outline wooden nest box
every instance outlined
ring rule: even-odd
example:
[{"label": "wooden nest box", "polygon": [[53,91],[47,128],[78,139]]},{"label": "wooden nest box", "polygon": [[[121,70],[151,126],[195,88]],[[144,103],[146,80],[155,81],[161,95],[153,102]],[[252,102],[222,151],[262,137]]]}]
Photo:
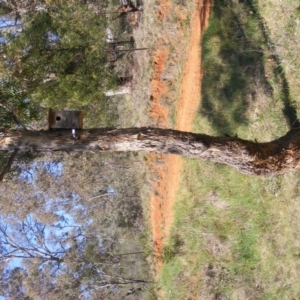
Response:
[{"label": "wooden nest box", "polygon": [[49,129],[82,129],[83,127],[83,113],[80,111],[55,110],[52,110],[50,107],[48,113],[48,121]]}]

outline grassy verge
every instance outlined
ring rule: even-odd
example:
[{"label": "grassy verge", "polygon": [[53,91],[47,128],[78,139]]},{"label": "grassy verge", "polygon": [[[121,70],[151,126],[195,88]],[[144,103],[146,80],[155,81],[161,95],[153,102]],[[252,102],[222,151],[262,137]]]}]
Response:
[{"label": "grassy verge", "polygon": [[[299,274],[300,252],[298,211],[300,196],[298,172],[279,177],[257,178],[242,175],[226,166],[186,159],[179,196],[175,209],[176,217],[172,235],[165,251],[165,259],[161,283],[166,299],[260,299],[298,299],[300,294]],[[297,65],[296,42],[292,39],[297,36],[296,28],[286,35],[292,42],[287,44],[279,44],[280,37],[291,25],[299,21],[295,1],[288,1],[281,7],[291,12],[288,16],[277,10],[262,10],[269,1],[221,1],[215,0],[210,25],[203,38],[203,65],[202,102],[195,123],[195,131],[219,135],[224,134],[235,135],[249,139],[264,141],[275,138],[285,133],[297,119],[296,78],[299,74],[291,72]],[[282,28],[278,28],[279,23],[270,21],[280,19]],[[285,63],[288,58],[290,69]]]}]

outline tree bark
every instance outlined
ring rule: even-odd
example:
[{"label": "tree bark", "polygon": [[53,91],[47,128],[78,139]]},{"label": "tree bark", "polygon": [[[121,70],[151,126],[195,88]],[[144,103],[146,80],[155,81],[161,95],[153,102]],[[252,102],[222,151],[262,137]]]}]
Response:
[{"label": "tree bark", "polygon": [[16,148],[22,151],[91,151],[95,152],[102,151],[143,151],[150,152],[154,151],[162,153],[170,153],[192,158],[203,159],[232,166],[242,173],[254,175],[263,175],[282,174],[294,170],[300,169],[300,130],[294,129],[290,131],[284,136],[276,140],[269,142],[259,143],[245,140],[235,137],[215,137],[202,134],[183,132],[169,129],[147,128],[107,129],[91,129],[76,131],[76,139],[72,138],[71,130],[51,131],[23,131],[19,130],[0,132],[0,151],[3,150],[15,151]]}]

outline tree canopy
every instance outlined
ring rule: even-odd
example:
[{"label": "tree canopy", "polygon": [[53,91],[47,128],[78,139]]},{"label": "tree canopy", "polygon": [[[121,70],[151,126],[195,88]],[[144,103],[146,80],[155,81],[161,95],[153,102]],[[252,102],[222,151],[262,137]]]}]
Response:
[{"label": "tree canopy", "polygon": [[[25,296],[29,299],[56,297],[67,299],[79,298],[84,299],[99,299],[99,294],[113,299],[120,293],[130,285],[148,283],[141,276],[137,278],[127,277],[121,269],[121,264],[130,262],[134,265],[134,259],[139,255],[143,255],[143,252],[117,253],[112,242],[108,248],[108,243],[100,240],[96,233],[92,233],[91,229],[87,231],[88,225],[74,223],[71,216],[65,213],[59,220],[49,225],[39,222],[29,215],[22,221],[12,217],[5,221],[1,219],[0,230],[1,254],[0,259],[4,269],[1,278],[0,293],[10,299],[19,299]],[[118,292],[113,290],[117,288]]]},{"label": "tree canopy", "polygon": [[[115,76],[112,66],[106,62],[106,54],[105,49],[107,20],[105,14],[99,12],[80,1],[69,1],[62,4],[54,2],[49,4],[46,9],[38,12],[29,12],[24,20],[22,34],[6,34],[8,41],[3,46],[2,53],[6,57],[2,67],[14,80],[26,90],[28,97],[53,108],[61,107],[61,102],[64,98],[64,107],[74,108],[83,107],[90,103],[92,98],[97,98],[100,105],[103,100],[103,91],[110,88],[114,84]],[[97,8],[104,9],[104,5]]]},{"label": "tree canopy", "polygon": [[[149,280],[145,259],[146,255],[141,249],[139,241],[144,229],[140,200],[136,184],[135,169],[130,163],[133,159],[127,154],[121,154],[117,157],[105,156],[90,157],[88,153],[83,154],[71,153],[67,157],[58,153],[50,155],[16,149],[12,151],[0,151],[0,163],[1,199],[0,242],[1,280],[0,295],[8,299],[97,299],[101,298],[114,299],[124,297],[129,290],[140,290]],[[107,11],[110,1],[49,1],[22,2],[3,1],[1,13],[12,26],[17,24],[23,29],[19,31],[1,29],[0,60],[0,131],[32,132],[32,130],[42,133],[46,126],[45,121],[46,107],[84,110],[87,119],[91,113],[105,125],[107,114],[102,112],[107,106],[104,92],[115,87],[120,76],[116,68],[116,61],[110,63],[106,50],[106,29],[108,25]],[[98,168],[92,170],[86,165],[88,159]],[[56,190],[58,182],[62,188]],[[123,174],[123,180],[116,175]]]}]

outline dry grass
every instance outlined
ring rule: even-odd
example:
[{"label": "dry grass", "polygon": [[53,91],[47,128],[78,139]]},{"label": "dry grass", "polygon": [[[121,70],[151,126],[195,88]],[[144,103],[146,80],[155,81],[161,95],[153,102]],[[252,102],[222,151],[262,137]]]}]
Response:
[{"label": "dry grass", "polygon": [[[298,299],[300,294],[299,273],[300,256],[299,211],[300,195],[298,173],[293,173],[278,177],[258,178],[244,176],[229,168],[209,163],[187,159],[182,177],[182,183],[176,209],[176,219],[168,246],[168,250],[173,256],[165,262],[161,284],[167,299]],[[203,95],[202,106],[195,121],[195,131],[211,134],[236,134],[244,138],[265,141],[278,137],[285,133],[298,114],[299,76],[298,42],[299,38],[299,1],[293,1],[219,1],[215,0],[210,26],[203,40]],[[180,247],[174,248],[174,239],[180,239]]]},{"label": "dry grass", "polygon": [[[299,278],[300,250],[300,225],[298,221],[300,195],[297,174],[289,174],[283,177],[253,178],[237,174],[234,170],[186,159],[179,199],[176,209],[176,219],[170,240],[164,251],[164,267],[161,281],[149,290],[148,299],[155,299],[158,287],[163,289],[166,299],[298,299],[300,292]],[[254,3],[248,0],[236,6],[234,1],[226,1],[230,8],[226,20],[226,10],[222,7],[223,24],[231,27],[226,34],[218,32],[213,22],[204,42],[204,80],[203,87],[204,101],[195,123],[195,131],[211,134],[237,134],[244,138],[266,141],[282,135],[287,129],[289,116],[282,113],[287,103],[297,109],[299,90],[299,66],[297,42],[299,34],[297,1],[272,1],[260,0]],[[140,26],[134,29],[133,33],[137,48],[150,48],[145,51],[137,51],[134,56],[133,73],[134,82],[132,94],[122,99],[119,106],[120,126],[142,126],[155,125],[148,113],[152,93],[150,83],[154,73],[154,54],[160,51],[167,53],[158,78],[167,90],[159,99],[161,105],[169,110],[166,126],[172,127],[176,118],[175,105],[182,76],[182,68],[185,57],[182,53],[189,33],[189,20],[192,9],[190,2],[183,6],[174,1],[182,10],[163,11],[157,2],[145,1]],[[139,184],[143,199],[144,216],[148,216],[149,187],[156,175],[148,173],[146,183],[143,177]],[[147,228],[144,239],[147,251],[151,252],[152,242]],[[242,65],[232,65],[242,52]],[[262,19],[268,30],[266,37],[262,32]],[[243,78],[244,82],[235,82],[233,78]],[[285,80],[287,80],[289,93],[287,95]],[[215,8],[221,4],[215,0]],[[221,70],[215,78],[215,70]]]},{"label": "dry grass", "polygon": [[279,57],[282,66],[289,83],[291,98],[298,103],[299,99],[300,88],[298,83],[300,79],[300,75],[299,71],[300,67],[299,41],[300,35],[300,18],[299,1],[295,0],[278,0],[274,1],[266,0],[259,0],[256,6],[257,6],[264,20],[269,32],[270,39],[275,46],[276,53]]},{"label": "dry grass", "polygon": [[155,66],[154,56],[157,51],[167,51],[168,53],[164,62],[164,66],[158,78],[166,88],[166,92],[160,100],[162,106],[171,111],[169,114],[168,126],[172,126],[175,106],[181,79],[184,58],[183,54],[188,36],[189,25],[189,18],[192,11],[193,4],[189,4],[185,7],[178,6],[182,9],[171,10],[165,3],[162,10],[160,2],[148,1],[143,1],[143,11],[140,26],[133,31],[136,47],[138,48],[145,47],[149,50],[136,52],[133,72],[134,76],[133,92],[131,96],[132,107],[135,108],[136,120],[135,126],[160,125],[153,123],[153,119],[149,114],[149,108],[152,102],[151,98],[153,91],[150,83],[153,78]]},{"label": "dry grass", "polygon": [[[134,35],[137,47],[148,47],[149,50],[135,53],[134,75],[134,90],[130,99],[132,107],[136,108],[134,112],[138,121],[133,125],[140,126],[156,126],[173,127],[175,119],[175,112],[186,54],[186,47],[189,36],[189,20],[193,11],[194,5],[190,3],[184,6],[166,1],[158,1],[154,3],[150,1],[145,1],[143,13],[140,26],[134,30]],[[150,196],[165,191],[162,187],[163,186],[160,172],[165,170],[165,160],[160,161],[158,156],[152,161],[151,157],[147,157],[147,164],[151,169],[147,175],[147,184],[142,184],[142,196],[144,200],[144,214],[147,219],[150,215],[149,201]],[[154,241],[147,230],[146,236],[148,236],[147,246],[150,252],[153,250]],[[151,254],[150,265],[155,275],[156,267],[156,254]],[[157,299],[157,287],[149,294],[149,298],[154,297]],[[164,256],[172,258],[172,252],[165,249]],[[165,178],[165,186],[172,184]],[[162,235],[168,229],[162,228]],[[157,184],[160,187],[160,191],[157,190]]]}]

